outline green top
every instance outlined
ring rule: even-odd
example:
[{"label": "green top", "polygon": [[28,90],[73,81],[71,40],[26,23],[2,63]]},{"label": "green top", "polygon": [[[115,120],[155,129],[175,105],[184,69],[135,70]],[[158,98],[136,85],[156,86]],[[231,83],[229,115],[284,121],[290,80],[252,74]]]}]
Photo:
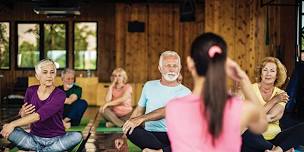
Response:
[{"label": "green top", "polygon": [[75,84],[74,83],[73,87],[68,90],[64,90],[63,85],[62,85],[58,87],[63,90],[66,94],[67,98],[68,97],[72,94],[76,94],[79,100],[81,98],[82,92],[82,88],[79,86]]}]

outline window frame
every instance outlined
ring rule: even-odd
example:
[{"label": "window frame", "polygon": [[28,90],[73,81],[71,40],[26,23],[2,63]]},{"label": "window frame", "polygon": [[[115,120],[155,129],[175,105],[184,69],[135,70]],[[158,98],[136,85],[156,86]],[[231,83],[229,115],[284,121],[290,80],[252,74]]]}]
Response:
[{"label": "window frame", "polygon": [[[302,62],[301,58],[301,54],[304,53],[304,49],[302,49],[302,42],[304,45],[304,24],[302,24],[303,20],[302,21],[302,17],[304,17],[304,12],[301,11],[304,11],[303,4],[304,6],[304,0],[297,0],[298,8],[296,11],[297,17],[296,21],[297,21],[296,29],[297,31],[296,37],[297,41],[296,44],[297,42],[296,56],[296,61],[299,61],[300,63],[304,63],[304,59]],[[302,39],[303,37],[303,41]]]},{"label": "window frame", "polygon": [[66,35],[65,43],[66,49],[66,67],[59,68],[56,70],[61,70],[68,67],[69,59],[69,48],[68,41],[69,37],[68,30],[68,21],[16,21],[15,24],[15,36],[14,36],[16,39],[15,52],[15,69],[18,70],[33,70],[36,68],[34,67],[31,68],[27,67],[19,67],[18,64],[18,55],[19,51],[18,40],[18,25],[21,24],[38,24],[40,29],[38,30],[40,30],[39,37],[40,35],[39,46],[39,61],[45,58],[44,37],[44,33],[45,29],[44,28],[44,24],[63,24],[65,25]]},{"label": "window frame", "polygon": [[12,25],[10,21],[8,20],[0,20],[0,22],[5,22],[9,23],[9,51],[8,49],[9,53],[8,51],[9,55],[9,65],[8,69],[4,69],[0,67],[0,70],[3,71],[9,71],[13,68],[11,68],[12,64],[11,62],[11,58],[12,54],[11,56],[12,52],[11,47],[12,43],[11,45],[12,41]]},{"label": "window frame", "polygon": [[[72,68],[76,71],[88,71],[88,70],[92,71],[96,71],[98,70],[98,66],[99,56],[98,58],[99,52],[99,45],[98,40],[99,42],[98,36],[99,36],[98,32],[99,28],[99,24],[98,21],[84,21],[80,20],[78,21],[73,21],[72,30],[72,44],[73,42],[72,47]],[[76,23],[96,23],[96,68],[94,69],[76,69],[75,66],[75,44],[74,46],[75,42],[75,27]]]}]

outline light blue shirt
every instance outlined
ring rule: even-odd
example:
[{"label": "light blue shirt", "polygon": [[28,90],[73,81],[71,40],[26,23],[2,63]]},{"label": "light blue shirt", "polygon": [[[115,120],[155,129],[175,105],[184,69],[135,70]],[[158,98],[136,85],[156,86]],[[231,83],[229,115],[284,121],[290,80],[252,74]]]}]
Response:
[{"label": "light blue shirt", "polygon": [[[188,88],[181,84],[178,85],[174,87],[165,86],[160,83],[160,80],[152,80],[154,81],[150,81],[146,82],[143,88],[141,96],[138,103],[138,106],[145,108],[145,114],[149,113],[155,110],[165,106],[169,101],[173,99],[178,97],[182,97],[190,94],[191,92]],[[145,122],[145,130],[155,132],[166,132],[167,130],[165,119],[161,119],[156,121],[151,121]]]}]

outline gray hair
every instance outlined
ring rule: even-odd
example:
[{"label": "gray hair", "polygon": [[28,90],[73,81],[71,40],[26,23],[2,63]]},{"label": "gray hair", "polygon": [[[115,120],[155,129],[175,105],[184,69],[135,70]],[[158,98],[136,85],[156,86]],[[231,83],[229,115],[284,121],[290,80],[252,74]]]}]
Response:
[{"label": "gray hair", "polygon": [[50,64],[54,66],[55,72],[56,74],[56,65],[54,61],[50,59],[44,59],[40,61],[39,62],[39,63],[35,65],[35,70],[36,74],[40,74],[41,70],[41,67],[45,65]]},{"label": "gray hair", "polygon": [[181,67],[181,60],[179,55],[174,51],[166,51],[162,53],[161,53],[159,61],[159,66],[162,67],[163,65],[163,58],[166,56],[176,56],[177,57],[179,66]]},{"label": "gray hair", "polygon": [[65,68],[61,73],[61,77],[63,78],[65,74],[70,73],[74,75],[75,75],[75,71],[73,69],[69,68]]}]

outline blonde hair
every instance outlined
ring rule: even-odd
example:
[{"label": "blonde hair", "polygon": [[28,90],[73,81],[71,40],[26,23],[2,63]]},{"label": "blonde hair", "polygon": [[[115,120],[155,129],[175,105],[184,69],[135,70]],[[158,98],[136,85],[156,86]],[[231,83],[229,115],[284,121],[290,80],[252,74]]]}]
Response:
[{"label": "blonde hair", "polygon": [[259,64],[256,70],[256,76],[257,82],[259,82],[261,81],[261,77],[262,69],[264,68],[267,63],[274,63],[276,65],[277,69],[277,76],[275,82],[274,81],[274,86],[279,87],[283,85],[284,84],[287,77],[287,71],[285,67],[280,61],[280,60],[274,57],[265,57],[261,62],[261,64]]},{"label": "blonde hair", "polygon": [[49,65],[49,64],[53,65],[55,72],[56,74],[56,65],[54,61],[50,59],[44,59],[40,61],[39,62],[35,67],[35,70],[36,74],[40,74],[42,66]]},{"label": "blonde hair", "polygon": [[126,83],[128,82],[128,77],[126,71],[122,68],[119,67],[119,68],[114,69],[112,73],[111,77],[111,81],[113,81],[113,76],[112,75],[115,73],[120,73],[123,77],[123,82]]}]

